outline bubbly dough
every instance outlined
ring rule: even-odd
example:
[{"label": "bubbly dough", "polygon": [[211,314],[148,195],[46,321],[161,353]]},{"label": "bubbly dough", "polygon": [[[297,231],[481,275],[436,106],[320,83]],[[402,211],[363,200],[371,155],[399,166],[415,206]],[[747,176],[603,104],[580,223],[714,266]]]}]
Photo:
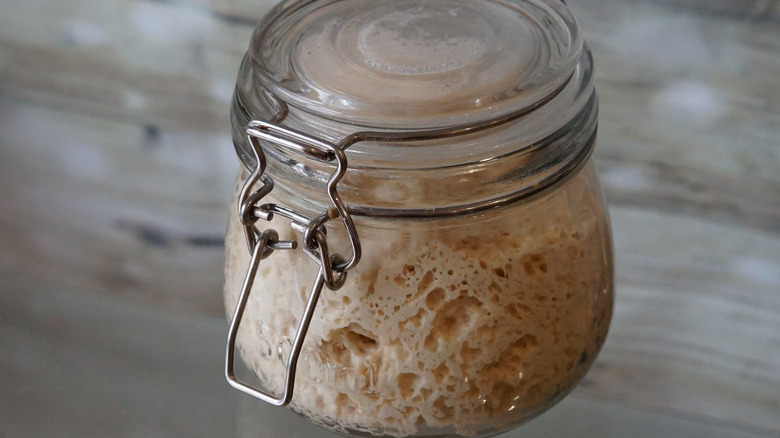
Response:
[{"label": "bubbly dough", "polygon": [[[365,255],[339,291],[323,290],[300,362],[292,407],[315,422],[338,432],[356,431],[393,436],[454,434],[471,436],[522,423],[554,404],[573,388],[593,362],[605,338],[612,310],[612,264],[608,225],[595,176],[590,165],[560,188],[554,188],[536,199],[487,214],[407,224],[366,220],[358,222]],[[286,356],[317,267],[300,250],[278,252],[262,262],[238,336],[239,350],[245,362],[269,390],[280,392]],[[245,274],[249,256],[237,218],[232,213],[228,230],[225,292],[227,312],[232,312]],[[280,232],[285,224],[272,224]],[[332,238],[339,240],[336,226]]]}]

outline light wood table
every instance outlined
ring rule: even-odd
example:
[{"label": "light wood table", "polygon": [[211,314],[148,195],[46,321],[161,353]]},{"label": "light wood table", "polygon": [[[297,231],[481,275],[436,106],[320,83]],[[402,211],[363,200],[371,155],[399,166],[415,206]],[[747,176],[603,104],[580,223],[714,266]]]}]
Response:
[{"label": "light wood table", "polygon": [[[229,138],[228,106],[236,71],[255,22],[272,2],[245,0],[26,0],[0,0],[0,437],[280,437],[327,436],[300,425],[290,412],[257,405],[227,387],[221,371],[226,324],[221,302],[222,244],[229,196],[238,164]],[[610,205],[616,243],[618,295],[611,333],[602,354],[581,386],[557,408],[507,437],[780,437],[780,0],[571,0],[597,61],[597,85],[601,101],[600,136],[595,157]]]}]

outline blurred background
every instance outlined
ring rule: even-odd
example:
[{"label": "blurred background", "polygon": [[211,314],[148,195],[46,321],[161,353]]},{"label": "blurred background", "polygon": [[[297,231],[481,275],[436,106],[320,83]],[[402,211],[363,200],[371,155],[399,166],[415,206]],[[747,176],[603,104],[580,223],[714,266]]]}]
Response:
[{"label": "blurred background", "polygon": [[[0,437],[85,436],[148,437],[278,437],[284,427],[247,426],[247,418],[289,424],[290,412],[260,408],[228,388],[222,376],[223,345],[227,327],[221,302],[222,246],[229,198],[238,162],[230,142],[228,108],[238,66],[257,19],[275,3],[270,0],[0,0]],[[663,437],[775,437],[780,435],[780,0],[569,0],[596,58],[598,91],[601,99],[600,133],[595,158],[610,206],[615,236],[618,296],[611,334],[594,368],[574,394],[552,411],[512,436]],[[290,426],[287,437],[322,435]]]}]

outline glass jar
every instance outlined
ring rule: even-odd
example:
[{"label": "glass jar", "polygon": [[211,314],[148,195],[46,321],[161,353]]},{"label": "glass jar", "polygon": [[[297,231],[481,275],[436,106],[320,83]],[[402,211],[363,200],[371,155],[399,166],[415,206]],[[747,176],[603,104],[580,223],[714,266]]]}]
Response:
[{"label": "glass jar", "polygon": [[[491,436],[521,424],[550,408],[574,388],[593,362],[607,334],[613,303],[613,259],[608,217],[590,157],[595,142],[597,118],[592,59],[571,13],[560,0],[399,0],[391,2],[357,0],[283,1],[260,22],[240,69],[232,111],[233,141],[243,165],[238,178],[226,241],[226,307],[232,311],[225,373],[234,387],[276,405],[287,405],[314,423],[343,434],[398,436]],[[257,379],[254,385],[234,377],[234,348]]]}]

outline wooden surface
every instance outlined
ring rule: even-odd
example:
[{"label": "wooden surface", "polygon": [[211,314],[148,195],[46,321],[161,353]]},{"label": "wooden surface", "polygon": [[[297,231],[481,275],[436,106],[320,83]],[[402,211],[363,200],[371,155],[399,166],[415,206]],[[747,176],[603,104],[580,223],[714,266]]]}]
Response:
[{"label": "wooden surface", "polygon": [[[74,436],[235,436],[278,437],[277,431],[258,432],[258,419],[286,422],[287,416],[253,405],[227,388],[220,371],[226,326],[221,305],[222,243],[228,199],[237,162],[230,143],[227,109],[236,71],[255,21],[272,2],[247,0],[105,0],[0,0],[0,437]],[[780,435],[780,0],[570,0],[596,58],[601,110],[600,138],[595,157],[610,202],[616,245],[618,298],[610,338],[592,371],[571,398],[515,436],[631,436],[772,437]]]}]

